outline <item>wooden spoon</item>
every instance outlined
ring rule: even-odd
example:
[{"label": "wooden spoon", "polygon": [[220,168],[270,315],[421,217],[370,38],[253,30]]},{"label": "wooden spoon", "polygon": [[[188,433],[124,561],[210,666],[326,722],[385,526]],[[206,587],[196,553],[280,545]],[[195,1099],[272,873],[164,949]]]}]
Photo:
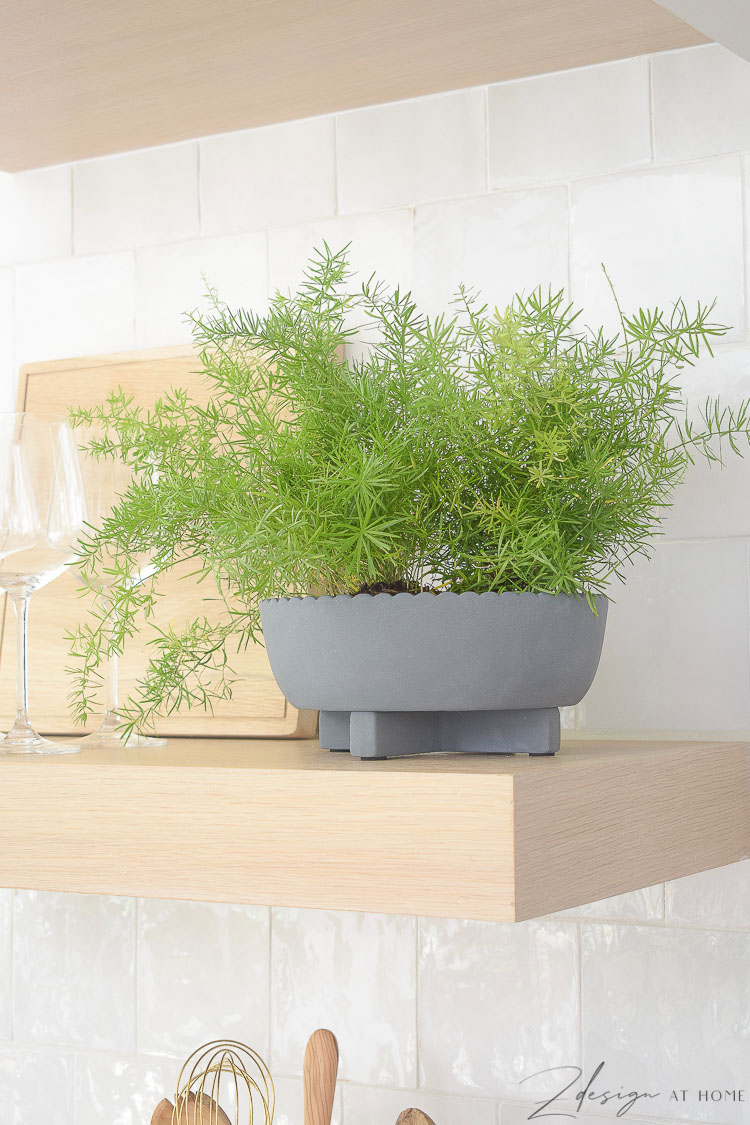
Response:
[{"label": "wooden spoon", "polygon": [[231,1125],[230,1119],[217,1103],[205,1093],[200,1101],[194,1093],[189,1093],[187,1100],[187,1104],[182,1113],[178,1116],[172,1103],[165,1098],[157,1105],[151,1120],[151,1125],[177,1125],[178,1120],[180,1125]]},{"label": "wooden spoon", "polygon": [[419,1109],[413,1108],[405,1109],[399,1116],[396,1125],[434,1125],[432,1119]]},{"label": "wooden spoon", "polygon": [[333,1033],[325,1029],[318,1029],[310,1037],[304,1054],[304,1125],[330,1125],[336,1086],[336,1080],[338,1065],[338,1045]]}]

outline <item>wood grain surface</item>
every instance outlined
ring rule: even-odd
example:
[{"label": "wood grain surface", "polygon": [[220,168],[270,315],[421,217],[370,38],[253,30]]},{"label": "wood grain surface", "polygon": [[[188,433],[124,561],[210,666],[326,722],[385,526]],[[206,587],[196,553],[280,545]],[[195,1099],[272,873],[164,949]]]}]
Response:
[{"label": "wood grain surface", "polygon": [[[186,387],[196,402],[207,401],[208,386],[197,373],[199,365],[192,348],[182,347],[27,365],[21,372],[18,409],[66,414],[69,406],[97,404],[111,390],[121,387],[141,406],[150,407],[162,393],[173,387]],[[312,737],[317,731],[315,712],[299,712],[288,704],[274,680],[263,646],[250,644],[242,653],[231,655],[237,677],[232,700],[217,704],[213,716],[197,708],[163,719],[158,726],[160,734],[249,736]],[[68,734],[74,730],[66,700],[73,684],[63,670],[71,664],[65,633],[87,614],[87,601],[80,598],[77,578],[72,571],[62,575],[32,596],[29,620],[29,658],[32,719],[45,733]],[[216,612],[210,582],[200,584],[188,574],[195,566],[185,565],[159,585],[163,593],[154,621],[161,625],[171,623],[177,627],[195,616],[212,617]],[[14,709],[14,624],[10,607],[4,607],[0,624],[0,726],[9,721]],[[120,663],[120,694],[124,699],[147,664],[146,634],[130,644]]]},{"label": "wood grain surface", "polygon": [[405,1110],[399,1115],[396,1125],[435,1125],[432,1119],[422,1111],[416,1108],[410,1108]]},{"label": "wood grain surface", "polygon": [[706,42],[705,37],[650,0],[421,0],[283,0],[213,0],[130,0],[127,4],[98,3],[93,0],[28,0],[2,4],[3,34],[0,43],[0,168],[7,171],[58,163],[422,95]]},{"label": "wood grain surface", "polygon": [[303,1063],[303,1081],[304,1125],[330,1125],[335,1096],[338,1065],[338,1047],[336,1039],[332,1032],[326,1029],[318,1029],[311,1034],[306,1047]]},{"label": "wood grain surface", "polygon": [[750,855],[750,745],[743,743],[570,743],[553,758],[453,754],[369,763],[324,751],[313,741],[176,739],[160,750],[117,752],[88,751],[58,758],[0,758],[0,886],[370,911],[506,921],[533,917],[733,862]]}]

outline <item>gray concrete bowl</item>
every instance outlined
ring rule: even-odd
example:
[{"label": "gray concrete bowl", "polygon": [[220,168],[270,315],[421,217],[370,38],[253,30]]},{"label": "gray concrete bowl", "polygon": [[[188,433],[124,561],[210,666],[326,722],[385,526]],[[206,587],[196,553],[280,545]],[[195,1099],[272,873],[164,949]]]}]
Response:
[{"label": "gray concrete bowl", "polygon": [[607,615],[608,599],[597,597],[595,614],[584,598],[528,593],[445,593],[438,594],[369,594],[269,599],[260,604],[264,636],[272,671],[283,693],[297,708],[339,712],[422,712],[487,711],[554,708],[578,703],[590,687],[599,662]]}]

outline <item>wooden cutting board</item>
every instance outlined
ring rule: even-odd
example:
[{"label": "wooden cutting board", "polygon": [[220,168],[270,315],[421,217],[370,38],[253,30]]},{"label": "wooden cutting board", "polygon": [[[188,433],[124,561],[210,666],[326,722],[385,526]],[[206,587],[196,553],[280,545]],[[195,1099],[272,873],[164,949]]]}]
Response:
[{"label": "wooden cutting board", "polygon": [[[206,402],[209,388],[198,373],[200,365],[192,348],[182,347],[31,364],[21,369],[17,410],[66,413],[71,406],[100,403],[109,391],[120,387],[140,405],[149,406],[170,387],[185,387],[195,401]],[[213,715],[194,708],[160,721],[159,733],[176,735],[313,737],[317,730],[317,713],[296,711],[285,699],[274,681],[263,646],[251,645],[231,659],[237,677],[232,700],[217,704]],[[29,623],[29,666],[32,720],[44,733],[68,734],[74,729],[66,703],[72,683],[63,669],[71,663],[64,633],[85,616],[85,602],[78,597],[75,575],[66,573],[32,596]],[[178,625],[197,615],[212,617],[209,582],[199,585],[194,579],[176,574],[164,579],[157,623]],[[0,638],[0,731],[9,723],[15,708],[14,622],[11,606],[3,605]],[[124,700],[146,663],[145,644],[138,637],[120,660],[120,695]]]}]

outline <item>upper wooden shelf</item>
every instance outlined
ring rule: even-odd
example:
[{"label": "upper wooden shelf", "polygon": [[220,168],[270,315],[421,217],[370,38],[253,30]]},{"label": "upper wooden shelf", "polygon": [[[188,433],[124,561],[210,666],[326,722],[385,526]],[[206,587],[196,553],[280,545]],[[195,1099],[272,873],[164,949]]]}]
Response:
[{"label": "upper wooden shelf", "polygon": [[735,861],[750,855],[750,745],[737,743],[569,743],[553,758],[448,755],[366,763],[324,751],[313,741],[181,739],[155,751],[85,751],[72,756],[0,758],[0,886],[428,915],[505,921],[526,919]]},{"label": "upper wooden shelf", "polygon": [[2,5],[3,33],[0,43],[0,168],[11,171],[74,160],[438,92],[706,42],[705,37],[651,0],[419,0],[286,0],[282,4],[260,0],[134,0],[104,3],[78,0],[29,0]]}]

